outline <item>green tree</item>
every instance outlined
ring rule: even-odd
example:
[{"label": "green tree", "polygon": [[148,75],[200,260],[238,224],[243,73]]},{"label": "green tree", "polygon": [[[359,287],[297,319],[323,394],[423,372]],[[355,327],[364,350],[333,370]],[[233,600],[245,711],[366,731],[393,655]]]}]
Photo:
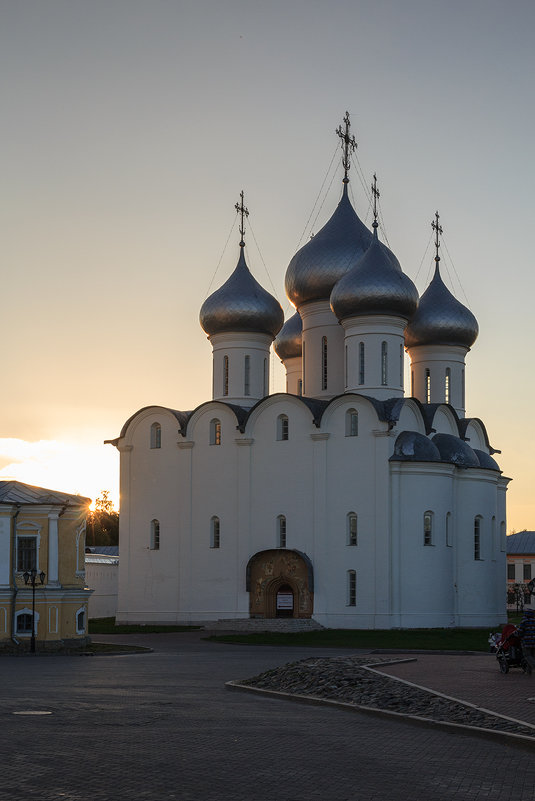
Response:
[{"label": "green tree", "polygon": [[118,545],[119,539],[119,513],[114,510],[109,491],[103,490],[95,502],[95,509],[89,512],[87,522],[86,541],[87,545],[91,546]]}]

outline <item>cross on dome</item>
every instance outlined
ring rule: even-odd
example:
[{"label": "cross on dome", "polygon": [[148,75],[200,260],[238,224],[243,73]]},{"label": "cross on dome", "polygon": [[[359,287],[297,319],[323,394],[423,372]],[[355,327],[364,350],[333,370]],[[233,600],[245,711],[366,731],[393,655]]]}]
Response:
[{"label": "cross on dome", "polygon": [[438,210],[435,215],[435,219],[431,223],[432,228],[435,232],[435,246],[436,250],[435,261],[438,263],[440,260],[439,252],[440,242],[439,236],[443,233],[443,229],[439,222],[439,215]]},{"label": "cross on dome", "polygon": [[240,194],[240,203],[236,203],[235,206],[236,211],[240,214],[241,218],[239,229],[241,237],[240,247],[245,247],[244,237],[245,231],[244,218],[249,216],[249,211],[244,205],[244,194],[243,189]]},{"label": "cross on dome", "polygon": [[371,189],[374,199],[373,211],[374,217],[374,221],[372,225],[373,229],[377,229],[378,225],[378,219],[377,202],[380,196],[380,193],[377,187],[377,177],[375,172],[373,178],[373,183]]},{"label": "cross on dome", "polygon": [[342,164],[344,168],[344,176],[343,183],[349,183],[348,173],[350,168],[350,159],[351,153],[355,151],[357,147],[357,143],[354,136],[350,136],[350,121],[349,112],[346,111],[344,119],[345,129],[343,130],[341,125],[335,131],[342,141],[342,149],[343,151]]}]

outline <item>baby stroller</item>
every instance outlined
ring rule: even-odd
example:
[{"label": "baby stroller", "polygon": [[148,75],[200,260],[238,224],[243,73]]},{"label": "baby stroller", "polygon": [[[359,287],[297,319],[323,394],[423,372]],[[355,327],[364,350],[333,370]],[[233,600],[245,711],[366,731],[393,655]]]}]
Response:
[{"label": "baby stroller", "polygon": [[508,624],[503,627],[501,634],[492,635],[495,641],[496,655],[499,665],[500,671],[506,675],[511,667],[516,667],[521,668],[523,672],[529,672],[529,667],[523,655],[521,643],[517,628],[513,624]]}]

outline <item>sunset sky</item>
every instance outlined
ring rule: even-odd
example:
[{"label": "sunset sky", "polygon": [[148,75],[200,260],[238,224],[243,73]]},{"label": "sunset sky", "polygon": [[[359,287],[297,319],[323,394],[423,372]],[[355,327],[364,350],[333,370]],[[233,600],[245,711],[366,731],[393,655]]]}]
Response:
[{"label": "sunset sky", "polygon": [[[478,318],[481,333],[467,360],[467,414],[484,420],[503,472],[514,479],[509,489],[508,530],[535,529],[531,415],[535,394],[532,348],[535,283],[532,242],[535,106],[533,97],[535,5],[531,0],[272,0],[269,4],[252,0],[0,0],[0,58],[2,125],[2,337],[4,360],[0,439],[0,476],[94,497],[106,489],[118,500],[118,453],[102,441],[116,437],[128,416],[149,403],[190,410],[211,395],[211,348],[197,321],[203,299],[227,278],[239,257],[234,206],[243,188],[250,213],[246,257],[255,277],[289,309],[284,296],[284,271],[303,238],[321,227],[338,202],[342,176],[339,160],[317,220],[306,225],[338,144],[334,131],[348,109],[358,144],[357,156],[368,186],[377,172],[386,235],[403,268],[423,292],[432,270],[431,221],[438,208],[444,228],[443,279]],[[357,213],[370,224],[368,197],[353,166],[350,177]],[[273,358],[274,391],[285,389],[278,359]]]}]

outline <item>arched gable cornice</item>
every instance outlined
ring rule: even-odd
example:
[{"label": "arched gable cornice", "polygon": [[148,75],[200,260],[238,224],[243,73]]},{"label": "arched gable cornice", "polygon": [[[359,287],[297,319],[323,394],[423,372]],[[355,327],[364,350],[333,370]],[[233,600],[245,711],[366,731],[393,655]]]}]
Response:
[{"label": "arched gable cornice", "polygon": [[212,400],[205,402],[189,413],[180,429],[181,436],[187,437],[188,433],[195,424],[201,415],[210,407],[215,411],[218,409],[226,409],[233,413],[236,420],[236,428],[241,431],[248,413],[248,409],[232,404],[217,400]]},{"label": "arched gable cornice", "polygon": [[432,421],[432,431],[437,431],[436,426],[436,421],[439,415],[442,415],[449,423],[452,431],[444,432],[456,436],[460,436],[459,426],[460,420],[454,408],[448,404],[443,403],[441,404],[434,404],[434,409]]},{"label": "arched gable cornice", "polygon": [[[414,398],[404,398],[398,399],[399,403],[394,407],[392,414],[393,418],[395,414],[395,423],[399,425],[399,430],[414,430],[423,435],[428,433],[425,419],[422,413],[422,404]],[[404,408],[412,411],[417,422],[417,428],[415,429],[411,426],[407,427],[407,420],[402,420]]]},{"label": "arched gable cornice", "polygon": [[347,392],[334,397],[327,404],[319,421],[320,425],[326,425],[336,411],[341,407],[346,406],[349,408],[357,407],[364,405],[372,409],[378,422],[389,422],[384,418],[385,411],[381,402],[368,396],[358,393]]},{"label": "arched gable cornice", "polygon": [[312,562],[306,554],[296,549],[277,549],[269,548],[255,553],[248,561],[246,569],[246,591],[250,593],[250,581],[252,564],[254,560],[274,551],[280,552],[283,551],[297,554],[304,562],[307,570],[308,588],[310,592],[314,592],[314,575]]},{"label": "arched gable cornice", "polygon": [[275,393],[261,399],[249,410],[242,427],[240,427],[240,432],[245,433],[246,428],[251,428],[263,410],[270,406],[279,404],[281,401],[302,407],[306,407],[312,416],[312,421],[315,426],[319,428],[322,415],[329,402],[286,393]]},{"label": "arched gable cornice", "polygon": [[464,418],[459,421],[459,435],[462,439],[466,439],[467,430],[470,424],[478,427],[482,435],[490,455],[497,453],[500,455],[501,451],[496,449],[491,446],[486,428],[481,419],[477,418]]},{"label": "arched gable cornice", "polygon": [[191,413],[172,409],[156,405],[150,405],[142,408],[129,417],[122,427],[119,437],[109,440],[105,440],[103,444],[110,444],[117,446],[119,440],[125,437],[131,424],[138,418],[143,419],[148,413],[153,412],[167,413],[173,415],[177,420],[179,424],[179,429],[182,429]]}]

